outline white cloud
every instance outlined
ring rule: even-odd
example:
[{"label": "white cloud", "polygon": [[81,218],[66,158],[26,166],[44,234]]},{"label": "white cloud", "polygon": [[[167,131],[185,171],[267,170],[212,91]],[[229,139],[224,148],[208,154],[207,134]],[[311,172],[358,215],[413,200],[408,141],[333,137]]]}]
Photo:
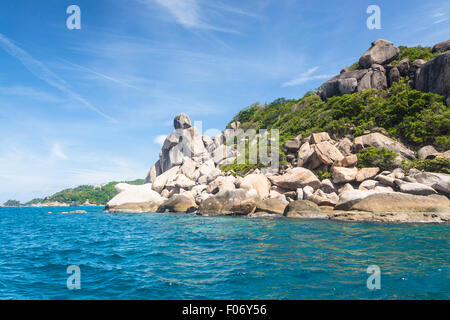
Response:
[{"label": "white cloud", "polygon": [[53,144],[51,152],[52,156],[53,156],[60,159],[65,160],[67,159],[67,157],[62,150],[61,146],[57,143]]},{"label": "white cloud", "polygon": [[77,68],[77,69],[86,71],[98,77],[99,78],[113,82],[119,84],[123,86],[132,88],[136,88],[135,86],[131,85],[125,81],[121,79],[115,78],[101,73],[93,70],[89,68],[73,63],[72,63],[68,61],[64,61],[67,63]]},{"label": "white cloud", "polygon": [[[208,22],[204,11],[200,5],[201,1],[195,0],[153,0],[159,5],[165,8],[175,18],[177,22],[187,29],[200,29],[209,30],[227,33],[233,33],[238,34],[241,33],[233,29],[219,27]],[[217,5],[215,6],[209,5],[209,7],[218,11],[224,11],[235,14],[247,14],[243,11],[229,6],[221,5]],[[246,15],[251,16],[251,13]]]},{"label": "white cloud", "polygon": [[154,138],[153,142],[160,145],[163,145],[165,140],[167,137],[167,135],[158,135],[158,136]]},{"label": "white cloud", "polygon": [[62,79],[55,74],[39,61],[33,58],[30,54],[14,44],[6,37],[0,33],[0,45],[7,53],[16,58],[33,74],[40,79],[44,81],[49,85],[59,90],[67,95],[71,98],[80,102],[84,105],[104,118],[113,122],[117,122],[116,120],[99,110],[99,109],[70,89],[68,84]]},{"label": "white cloud", "polygon": [[303,84],[309,81],[322,79],[326,79],[332,76],[323,74],[319,75],[314,75],[314,73],[320,68],[316,66],[303,73],[297,77],[289,81],[282,84],[282,87],[295,86]]}]

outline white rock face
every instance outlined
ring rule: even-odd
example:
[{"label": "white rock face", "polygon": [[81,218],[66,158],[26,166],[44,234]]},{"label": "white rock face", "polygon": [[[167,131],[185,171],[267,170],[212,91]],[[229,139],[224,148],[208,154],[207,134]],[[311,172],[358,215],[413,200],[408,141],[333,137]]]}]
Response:
[{"label": "white rock face", "polygon": [[270,182],[266,176],[261,174],[250,174],[246,176],[245,176],[240,184],[240,188],[247,190],[254,189],[257,193],[260,199],[265,199],[269,196],[270,190],[271,185]]},{"label": "white rock face", "polygon": [[219,164],[221,162],[226,159],[232,158],[235,156],[235,152],[234,147],[231,146],[221,145],[214,151],[213,152],[213,159],[215,164]]},{"label": "white rock face", "polygon": [[176,166],[165,172],[157,177],[153,183],[153,190],[157,191],[155,192],[160,192],[163,190],[169,179],[177,174],[180,168],[179,166]]},{"label": "white rock face", "polygon": [[196,163],[191,159],[187,157],[185,157],[183,163],[183,164],[180,169],[182,174],[183,174],[187,177],[195,180],[196,179],[195,175],[196,167]]},{"label": "white rock face", "polygon": [[439,192],[444,194],[450,197],[450,174],[440,173],[422,172],[414,174],[408,176],[413,182],[417,182],[425,185],[431,187]]},{"label": "white rock face", "polygon": [[354,181],[358,172],[358,169],[356,168],[335,167],[334,167],[332,169],[333,182],[336,183],[344,183]]},{"label": "white rock face", "polygon": [[400,180],[395,180],[395,184],[400,187],[399,188],[401,192],[416,195],[422,195],[426,196],[427,195],[435,194],[437,193],[433,188],[423,184],[419,183],[413,183],[407,182]]},{"label": "white rock face", "polygon": [[191,189],[194,185],[195,187],[195,182],[187,177],[183,174],[176,174],[176,175],[169,178],[166,184],[166,187],[178,188],[187,189]]},{"label": "white rock face", "polygon": [[373,133],[365,135],[355,138],[355,147],[356,151],[360,151],[362,148],[373,146],[379,149],[385,148],[394,152],[402,156],[410,159],[414,159],[414,152],[410,150],[401,143],[394,140],[388,137],[387,137],[380,133]]},{"label": "white rock face", "polygon": [[130,185],[125,183],[121,183],[118,189],[115,190],[120,190],[120,193],[110,200],[107,205],[111,207],[114,206],[118,206],[129,203],[137,203],[154,202],[160,205],[165,199],[159,195],[159,193],[153,190],[151,184],[137,185]]},{"label": "white rock face", "polygon": [[361,182],[372,178],[376,176],[379,171],[379,168],[377,167],[373,167],[375,168],[363,168],[359,170],[356,176],[356,180],[357,182]]},{"label": "white rock face", "polygon": [[376,191],[372,190],[365,191],[359,190],[347,190],[349,191],[344,191],[339,197],[339,203],[337,204],[336,209],[343,210],[348,210],[356,203],[369,196],[370,195],[377,193]]},{"label": "white rock face", "polygon": [[320,187],[321,184],[320,181],[315,174],[311,171],[305,168],[300,167],[296,167],[288,170],[284,175],[278,176],[268,176],[272,183],[281,188],[291,191],[295,191],[299,188],[303,188],[306,186],[311,186],[314,190]]}]

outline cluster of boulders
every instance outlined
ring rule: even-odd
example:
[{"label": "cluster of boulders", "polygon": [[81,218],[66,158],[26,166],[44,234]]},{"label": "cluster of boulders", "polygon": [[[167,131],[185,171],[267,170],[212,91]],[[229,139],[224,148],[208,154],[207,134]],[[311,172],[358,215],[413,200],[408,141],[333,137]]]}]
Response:
[{"label": "cluster of boulders", "polygon": [[[111,212],[181,212],[212,216],[219,215],[242,215],[246,216],[281,215],[292,217],[387,221],[426,221],[441,222],[450,220],[450,175],[412,170],[407,174],[399,168],[392,171],[379,172],[379,168],[357,168],[358,160],[356,152],[369,146],[384,147],[397,153],[399,164],[404,157],[414,159],[415,153],[400,143],[376,132],[358,137],[352,141],[347,137],[335,142],[326,132],[312,134],[305,138],[298,136],[285,143],[286,152],[291,163],[278,172],[261,172],[257,169],[242,177],[220,170],[221,166],[234,160],[237,155],[233,145],[224,144],[227,135],[232,135],[238,124],[212,139],[201,135],[196,128],[191,126],[189,118],[183,114],[176,116],[174,123],[175,132],[168,136],[162,148],[158,162],[151,169],[144,185],[137,186],[123,183],[116,185],[117,195],[107,205],[106,209]],[[449,152],[439,153],[431,146],[419,149],[419,157],[448,157]],[[319,179],[318,170],[332,174],[329,179]]]},{"label": "cluster of boulders", "polygon": [[409,77],[409,84],[411,87],[424,92],[433,92],[444,96],[447,100],[447,105],[450,105],[450,40],[436,44],[431,51],[438,54],[435,58],[428,61],[420,59],[411,62],[408,58],[402,60],[395,66],[391,63],[399,57],[400,50],[393,45],[393,43],[382,39],[378,39],[372,43],[372,47],[364,53],[359,60],[359,69],[350,71],[345,67],[340,74],[330,79],[322,84],[322,88],[321,95],[324,100],[334,96],[358,92],[371,88],[376,89],[384,89],[388,88],[395,82],[399,82],[401,77]]}]

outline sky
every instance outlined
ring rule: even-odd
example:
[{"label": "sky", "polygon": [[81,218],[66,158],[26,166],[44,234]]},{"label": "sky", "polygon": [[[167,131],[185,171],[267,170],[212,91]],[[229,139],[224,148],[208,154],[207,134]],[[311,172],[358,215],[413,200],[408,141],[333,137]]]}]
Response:
[{"label": "sky", "polygon": [[[156,160],[164,137],[172,132],[174,116],[182,112],[188,114],[192,121],[202,121],[202,133],[209,134],[213,129],[222,130],[237,112],[256,102],[266,103],[281,97],[297,99],[356,61],[375,39],[382,38],[392,41],[396,45],[419,45],[429,46],[448,39],[450,32],[450,2],[446,0],[399,0],[393,1],[335,0],[227,0],[45,0],[0,1],[0,204],[11,198],[23,201],[52,194],[63,189],[84,184],[97,184],[143,178]],[[369,30],[365,24],[370,15],[366,11],[369,5],[379,5],[381,12],[381,29]],[[78,5],[81,13],[81,29],[67,29],[66,21],[70,15],[66,11],[70,5]]]}]

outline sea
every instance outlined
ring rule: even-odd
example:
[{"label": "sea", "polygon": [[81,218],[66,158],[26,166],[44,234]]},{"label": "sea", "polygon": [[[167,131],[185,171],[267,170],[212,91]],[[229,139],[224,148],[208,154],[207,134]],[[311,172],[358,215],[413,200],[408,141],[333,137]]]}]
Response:
[{"label": "sea", "polygon": [[[149,299],[225,299],[229,300],[244,299],[258,300],[276,299],[450,299],[450,226],[445,224],[389,224],[296,219],[281,217],[205,217],[192,214],[162,213],[106,213],[102,207],[23,208],[0,208],[0,299],[68,299]],[[62,213],[84,209],[87,213]]]}]

